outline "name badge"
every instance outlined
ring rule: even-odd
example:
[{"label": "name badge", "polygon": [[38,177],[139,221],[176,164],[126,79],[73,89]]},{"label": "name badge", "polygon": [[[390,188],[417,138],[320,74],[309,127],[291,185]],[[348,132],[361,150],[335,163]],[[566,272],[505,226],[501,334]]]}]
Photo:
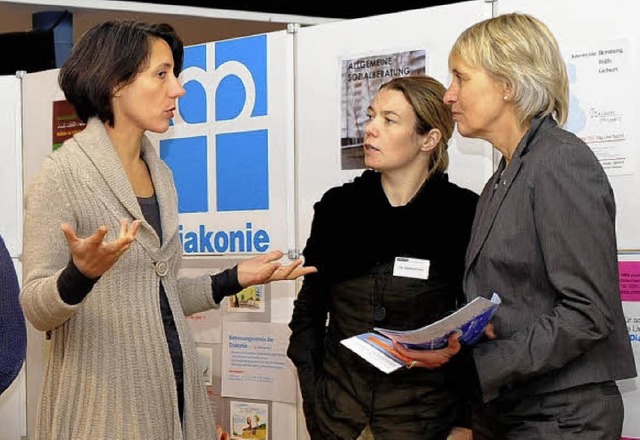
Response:
[{"label": "name badge", "polygon": [[416,258],[396,257],[395,259],[393,273],[394,276],[427,280],[429,276],[429,271],[430,261]]}]

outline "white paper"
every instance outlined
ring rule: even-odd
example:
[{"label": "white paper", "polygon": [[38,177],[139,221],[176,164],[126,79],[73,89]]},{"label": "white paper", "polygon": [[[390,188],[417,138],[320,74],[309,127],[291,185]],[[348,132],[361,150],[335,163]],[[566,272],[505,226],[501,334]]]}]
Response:
[{"label": "white paper", "polygon": [[233,322],[225,321],[223,327],[223,339],[222,396],[229,397],[235,397],[295,403],[296,399],[296,383],[295,368],[286,355],[290,333],[287,324],[250,322]]}]

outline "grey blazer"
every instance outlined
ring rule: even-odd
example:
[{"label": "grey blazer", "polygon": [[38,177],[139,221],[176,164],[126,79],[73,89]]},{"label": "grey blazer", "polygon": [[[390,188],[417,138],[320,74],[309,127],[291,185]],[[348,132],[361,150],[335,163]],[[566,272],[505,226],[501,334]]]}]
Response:
[{"label": "grey blazer", "polygon": [[472,351],[485,403],[500,395],[536,394],[564,389],[582,384],[636,377],[636,368],[620,300],[615,223],[616,210],[613,192],[605,172],[588,146],[573,134],[558,127],[552,117],[536,118],[518,146],[508,166],[503,158],[496,172],[483,189],[478,205],[466,258],[464,288],[468,299],[498,293],[503,301],[493,320],[498,339],[478,343]]}]

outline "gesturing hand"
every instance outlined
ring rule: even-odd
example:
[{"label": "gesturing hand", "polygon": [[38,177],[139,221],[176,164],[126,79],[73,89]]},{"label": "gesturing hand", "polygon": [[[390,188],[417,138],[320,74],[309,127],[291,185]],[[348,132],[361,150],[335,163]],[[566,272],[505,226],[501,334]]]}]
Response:
[{"label": "gesturing hand", "polygon": [[303,267],[301,258],[288,265],[284,266],[277,262],[283,255],[282,251],[277,250],[241,261],[238,265],[238,282],[244,288],[258,284],[265,284],[273,281],[288,280],[294,280],[300,277],[318,271],[315,267],[311,266]]},{"label": "gesturing hand", "polygon": [[82,274],[89,278],[94,279],[104,274],[119,258],[128,248],[135,239],[140,224],[140,220],[135,220],[129,228],[128,220],[121,220],[119,237],[115,240],[111,242],[105,242],[104,239],[108,230],[106,226],[102,226],[92,235],[86,238],[82,239],[77,236],[73,228],[68,223],[63,223],[61,226],[67,240],[74,264]]},{"label": "gesturing hand", "polygon": [[429,350],[419,349],[419,350],[407,348],[403,345],[394,341],[394,348],[403,355],[413,360],[409,367],[418,367],[430,369],[438,368],[444,365],[455,355],[460,351],[461,347],[459,340],[460,335],[457,333],[453,333],[449,336],[447,347],[441,349]]}]

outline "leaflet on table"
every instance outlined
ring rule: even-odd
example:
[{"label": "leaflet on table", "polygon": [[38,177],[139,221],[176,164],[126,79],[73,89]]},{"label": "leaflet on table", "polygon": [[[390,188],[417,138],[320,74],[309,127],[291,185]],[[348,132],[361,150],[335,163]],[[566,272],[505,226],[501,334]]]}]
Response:
[{"label": "leaflet on table", "polygon": [[466,305],[440,320],[418,329],[403,331],[374,327],[375,331],[410,348],[419,349],[437,349],[445,347],[449,336],[454,332],[460,332],[459,341],[464,345],[472,345],[482,336],[484,329],[493,316],[501,301],[498,294],[494,293],[490,300],[483,297],[477,297]]},{"label": "leaflet on table", "polygon": [[480,297],[475,299],[460,309],[440,320],[421,328],[407,331],[399,331],[374,327],[375,332],[364,333],[342,340],[341,343],[367,361],[385,373],[390,373],[409,364],[411,360],[401,355],[393,346],[392,339],[402,343],[410,348],[431,349],[438,349],[446,346],[449,335],[454,332],[459,332],[461,343],[467,345],[475,343],[482,335],[485,327],[490,321],[500,303],[500,298],[495,292],[490,300]]}]

